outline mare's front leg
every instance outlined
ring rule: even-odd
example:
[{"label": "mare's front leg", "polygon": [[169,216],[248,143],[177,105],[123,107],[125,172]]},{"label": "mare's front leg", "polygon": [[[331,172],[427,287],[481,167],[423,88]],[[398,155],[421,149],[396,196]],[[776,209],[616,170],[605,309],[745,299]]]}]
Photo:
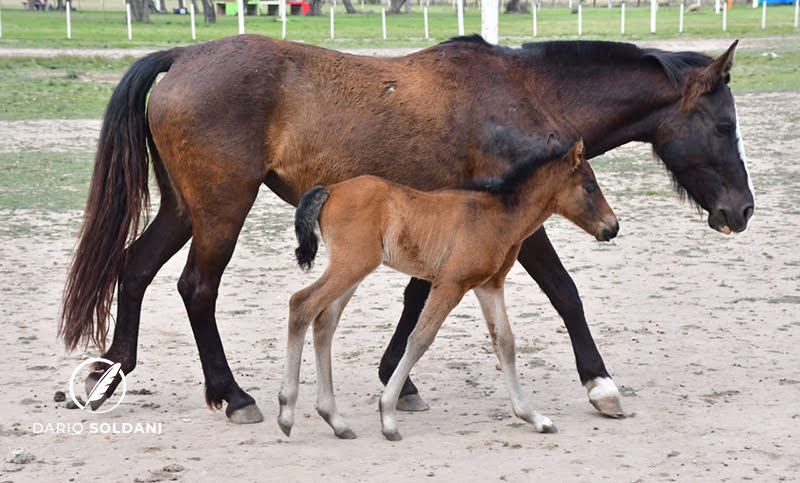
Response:
[{"label": "mare's front leg", "polygon": [[[405,351],[408,338],[416,325],[429,294],[431,286],[430,282],[420,279],[412,278],[406,288],[404,294],[404,308],[399,322],[390,342],[385,351],[379,366],[379,377],[383,385],[387,384]],[[418,395],[418,390],[409,377],[404,382],[397,405],[398,410],[411,412],[428,410],[430,406]]]},{"label": "mare's front leg", "polygon": [[465,289],[456,285],[441,284],[433,287],[418,322],[408,338],[405,351],[397,367],[388,382],[379,402],[383,434],[388,440],[395,441],[402,439],[397,427],[395,416],[395,410],[404,382],[414,365],[432,343],[438,331],[446,317],[459,302],[465,293]]},{"label": "mare's front leg", "polygon": [[580,379],[587,391],[591,404],[604,415],[615,418],[626,417],[621,405],[619,391],[605,368],[604,363],[594,342],[587,324],[578,291],[573,281],[561,263],[545,232],[543,226],[524,241],[518,256],[518,260],[548,297],[551,303],[563,319],[571,340]]},{"label": "mare's front leg", "polygon": [[521,419],[533,425],[538,432],[545,433],[553,433],[557,431],[551,420],[535,411],[531,407],[521,388],[517,374],[515,362],[515,349],[514,336],[508,321],[504,300],[502,281],[491,281],[485,285],[474,289],[480,303],[492,340],[493,347],[501,365],[511,399],[514,414]]}]

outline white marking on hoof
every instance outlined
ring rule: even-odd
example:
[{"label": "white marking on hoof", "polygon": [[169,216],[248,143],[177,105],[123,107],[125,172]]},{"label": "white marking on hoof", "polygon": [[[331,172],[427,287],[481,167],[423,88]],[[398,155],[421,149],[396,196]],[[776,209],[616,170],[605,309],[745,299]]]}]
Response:
[{"label": "white marking on hoof", "polygon": [[533,418],[534,426],[537,432],[542,433],[556,433],[557,429],[551,420],[547,417],[538,413],[534,413]]},{"label": "white marking on hoof", "polygon": [[228,417],[231,422],[238,424],[250,424],[263,422],[264,418],[256,404],[251,404],[242,408],[232,411]]},{"label": "white marking on hoof", "polygon": [[598,400],[613,397],[619,397],[620,395],[618,388],[612,379],[608,377],[599,377],[589,381],[585,385],[590,400]]},{"label": "white marking on hoof", "polygon": [[587,390],[591,404],[603,415],[613,418],[625,418],[626,416],[620,401],[620,394],[618,388],[611,378],[607,377],[598,377],[588,382],[585,386]]},{"label": "white marking on hoof", "polygon": [[396,409],[401,411],[410,412],[417,412],[426,411],[430,409],[429,405],[417,394],[409,394],[398,399]]}]

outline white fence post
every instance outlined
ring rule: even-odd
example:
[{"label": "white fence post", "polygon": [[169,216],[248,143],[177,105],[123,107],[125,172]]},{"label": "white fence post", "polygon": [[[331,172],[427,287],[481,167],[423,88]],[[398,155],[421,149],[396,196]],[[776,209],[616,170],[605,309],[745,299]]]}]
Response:
[{"label": "white fence post", "polygon": [[728,12],[727,6],[727,2],[726,0],[723,4],[722,9],[722,15],[723,13],[722,22],[722,29],[724,33],[727,29],[727,10]]},{"label": "white fence post", "polygon": [[580,3],[577,8],[578,8],[578,35],[581,36],[582,34],[582,6]]},{"label": "white fence post", "polygon": [[651,0],[650,17],[650,33],[652,34],[656,33],[656,18],[657,0]]},{"label": "white fence post", "polygon": [[538,32],[537,31],[537,13],[538,7],[535,1],[534,0],[532,9],[533,11],[533,36],[536,37]]},{"label": "white fence post", "polygon": [[194,5],[191,1],[190,3],[189,8],[190,14],[191,32],[192,40],[196,40],[196,35],[195,14]]},{"label": "white fence post", "polygon": [[499,39],[498,24],[499,10],[499,6],[502,3],[498,0],[481,0],[481,34],[486,41],[491,44],[497,44]]},{"label": "white fence post", "polygon": [[569,0],[569,4],[568,4],[570,11],[573,7],[573,3],[572,0]]},{"label": "white fence post", "polygon": [[382,14],[382,37],[384,40],[387,39],[386,18],[385,12],[385,8],[382,8],[381,12]]},{"label": "white fence post", "polygon": [[685,6],[683,2],[680,4],[679,21],[679,33],[683,33],[684,21],[684,14]]},{"label": "white fence post", "polygon": [[[798,28],[798,12],[800,8],[800,0],[795,0],[794,19],[794,28]],[[0,37],[1,35],[1,29],[0,31]]]},{"label": "white fence post", "polygon": [[767,4],[766,0],[762,0],[762,6],[763,4],[762,13],[761,28],[765,30],[766,24],[766,10]]},{"label": "white fence post", "polygon": [[423,7],[424,21],[424,31],[425,37],[424,37],[427,41],[429,38],[429,34],[428,13],[428,9],[427,7]]},{"label": "white fence post", "polygon": [[131,8],[130,3],[126,3],[126,8],[127,28],[128,40],[132,40],[132,36],[131,17]]},{"label": "white fence post", "polygon": [[238,21],[239,33],[240,35],[245,33],[244,20],[245,0],[238,0]]},{"label": "white fence post", "polygon": [[335,8],[331,5],[330,14],[330,37],[332,41],[335,37],[334,24],[334,12]]},{"label": "white fence post", "polygon": [[[1,39],[2,37],[2,17],[0,12],[0,37]],[[2,7],[0,5],[0,10],[1,12]]]},{"label": "white fence post", "polygon": [[720,0],[715,0],[715,6],[714,8],[715,14],[719,14],[720,12]]},{"label": "white fence post", "polygon": [[758,7],[758,0],[752,0],[752,8],[754,9]]},{"label": "white fence post", "polygon": [[624,2],[621,5],[621,24],[620,31],[621,35],[624,35],[625,31],[625,10],[626,6]]},{"label": "white fence post", "polygon": [[67,0],[66,5],[66,24],[67,38],[71,40],[71,1]]},{"label": "white fence post", "polygon": [[457,5],[458,27],[458,32],[459,36],[464,36],[464,17],[463,4],[463,0],[456,0]]}]

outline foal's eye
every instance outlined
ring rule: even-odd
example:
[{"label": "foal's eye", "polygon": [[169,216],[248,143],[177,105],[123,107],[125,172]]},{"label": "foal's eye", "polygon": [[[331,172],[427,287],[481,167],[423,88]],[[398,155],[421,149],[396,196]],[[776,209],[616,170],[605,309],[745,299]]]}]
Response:
[{"label": "foal's eye", "polygon": [[733,131],[733,125],[730,123],[722,123],[718,125],[717,126],[717,130],[720,134],[725,135],[730,135]]},{"label": "foal's eye", "polygon": [[584,187],[585,191],[589,194],[593,194],[596,190],[596,186],[593,184],[586,184]]}]

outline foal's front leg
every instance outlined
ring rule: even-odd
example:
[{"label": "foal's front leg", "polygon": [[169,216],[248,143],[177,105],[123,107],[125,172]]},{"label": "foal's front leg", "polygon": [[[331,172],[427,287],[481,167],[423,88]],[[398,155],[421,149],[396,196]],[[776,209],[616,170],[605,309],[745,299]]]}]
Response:
[{"label": "foal's front leg", "polygon": [[533,425],[538,432],[545,433],[556,433],[556,428],[550,419],[533,410],[523,392],[518,379],[515,362],[515,351],[514,336],[508,321],[504,300],[502,283],[498,284],[492,282],[474,290],[483,311],[492,340],[494,350],[500,362],[510,395],[514,414],[521,419]]},{"label": "foal's front leg", "polygon": [[457,285],[437,285],[435,282],[416,326],[409,336],[405,351],[401,359],[388,382],[379,401],[383,436],[392,441],[398,441],[402,438],[397,428],[395,413],[398,399],[404,383],[414,365],[429,347],[446,317],[459,302],[465,293],[465,289]]}]

